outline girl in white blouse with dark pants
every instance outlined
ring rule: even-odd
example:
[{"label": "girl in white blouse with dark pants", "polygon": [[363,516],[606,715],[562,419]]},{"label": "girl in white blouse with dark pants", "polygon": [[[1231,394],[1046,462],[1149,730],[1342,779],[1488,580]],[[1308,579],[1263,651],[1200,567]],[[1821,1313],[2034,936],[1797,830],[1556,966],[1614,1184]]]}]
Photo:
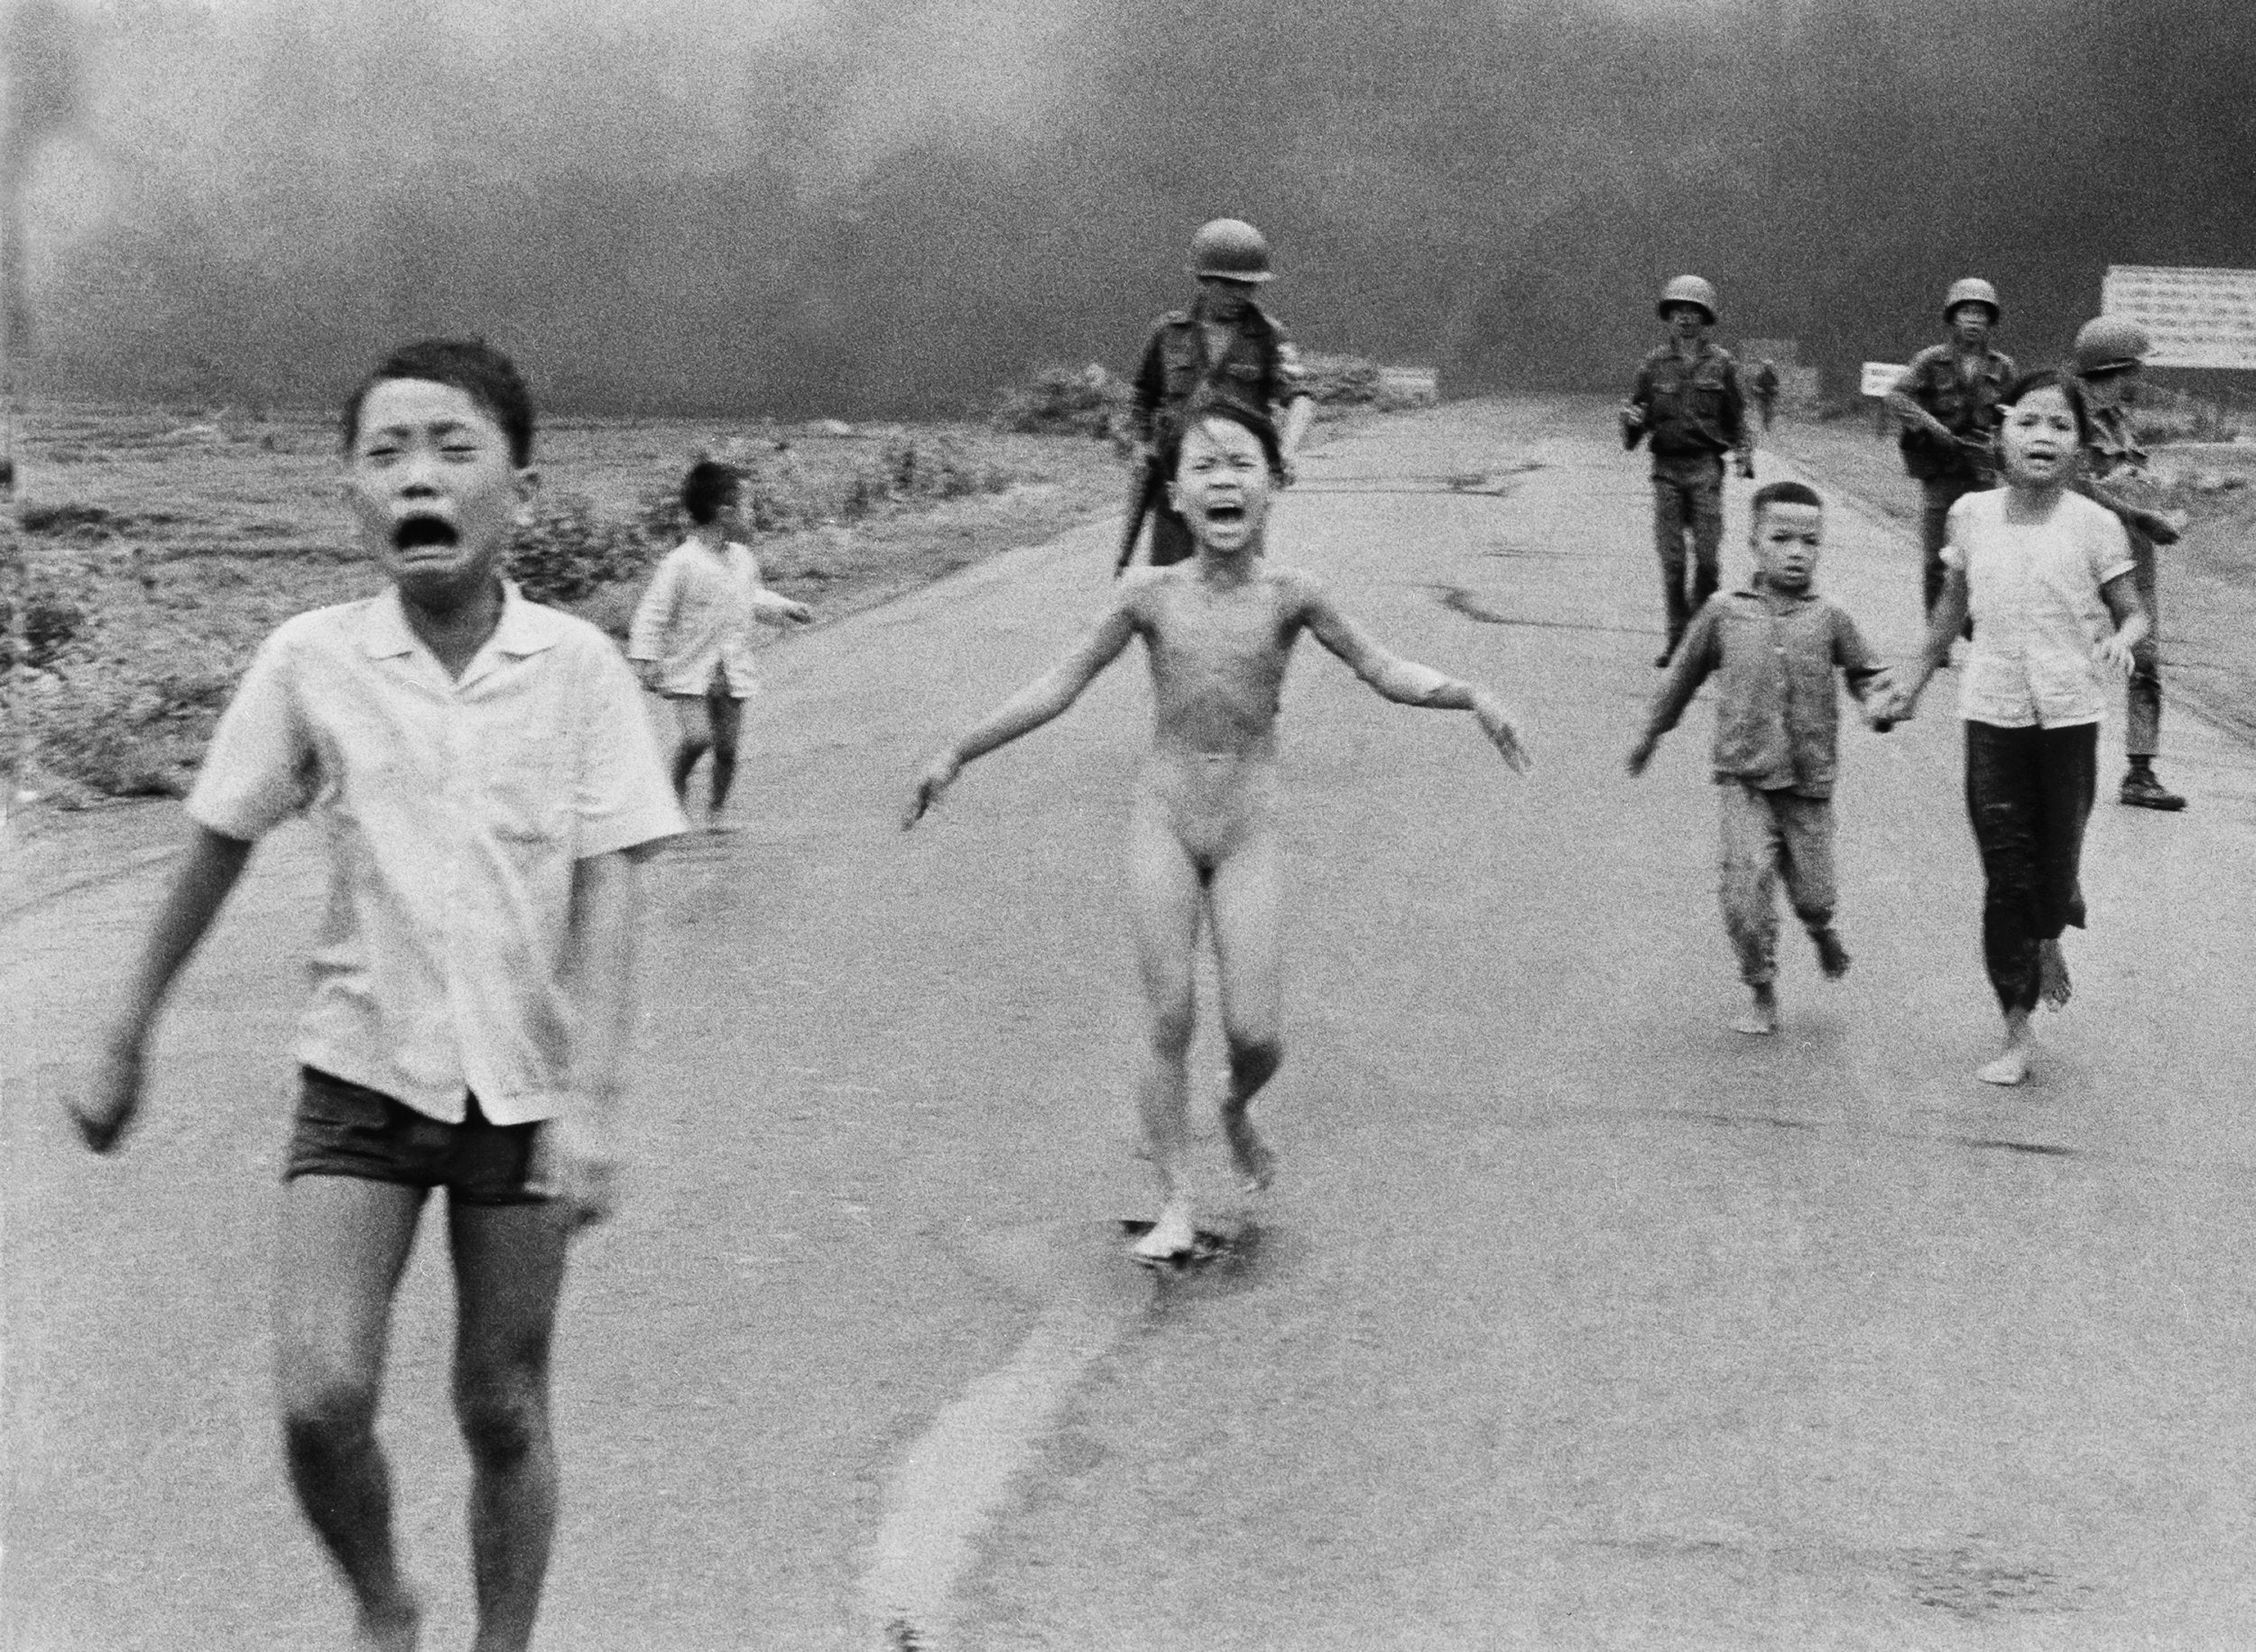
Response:
[{"label": "girl in white blouse with dark pants", "polygon": [[2050,371],[2024,375],[2012,387],[1999,435],[2004,486],[1965,496],[1950,510],[1946,586],[1934,614],[1924,657],[1891,712],[1907,717],[1971,613],[1974,632],[1961,677],[1959,708],[1966,731],[1966,800],[1986,879],[1983,948],[2005,1023],[2003,1050],[1976,1075],[1992,1084],[2020,1084],[2030,1074],[2030,1017],[2039,1001],[2058,1010],[2071,992],[2061,938],[2066,927],[2085,925],[2079,864],[2085,828],[2096,791],[2096,731],[2103,714],[2102,668],[2127,676],[2149,621],[2133,587],[2133,563],[2125,532],[2112,512],[2068,490],[2088,429],[2087,412],[2075,381]]}]

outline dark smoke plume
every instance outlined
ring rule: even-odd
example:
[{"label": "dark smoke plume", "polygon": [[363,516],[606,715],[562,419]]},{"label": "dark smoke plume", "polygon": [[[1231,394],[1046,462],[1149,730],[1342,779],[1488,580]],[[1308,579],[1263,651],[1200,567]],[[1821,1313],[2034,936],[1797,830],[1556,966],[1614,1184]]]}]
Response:
[{"label": "dark smoke plume", "polygon": [[42,144],[79,119],[85,77],[81,32],[78,19],[58,0],[16,0],[0,16],[0,353],[11,374],[32,340],[26,275],[25,198],[32,165]]},{"label": "dark smoke plume", "polygon": [[1905,355],[1939,332],[1938,295],[1954,276],[1984,274],[2006,293],[2008,347],[2042,359],[2094,309],[2108,263],[2256,265],[2256,204],[2246,186],[2256,55],[2239,0],[1409,0],[1377,7],[1165,0],[811,0],[753,8],[686,0],[523,10],[503,0],[374,0],[351,7],[111,0],[89,123],[105,160],[106,206],[35,241],[46,388],[83,393],[326,399],[393,337],[435,328],[482,331],[522,353],[550,407],[862,413],[958,410],[1041,361],[1129,360],[1149,316],[1183,299],[1182,246],[1199,220],[1227,212],[1262,223],[1279,248],[1278,309],[1306,344],[1439,365],[1453,387],[1616,386],[1652,335],[1651,297],[1669,274],[1697,269],[1723,290],[1725,335],[1797,336],[1830,371]]}]

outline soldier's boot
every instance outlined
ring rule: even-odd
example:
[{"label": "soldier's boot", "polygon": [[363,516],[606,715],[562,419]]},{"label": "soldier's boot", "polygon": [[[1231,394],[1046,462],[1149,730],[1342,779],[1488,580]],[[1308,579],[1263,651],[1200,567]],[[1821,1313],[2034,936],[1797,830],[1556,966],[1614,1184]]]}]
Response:
[{"label": "soldier's boot", "polygon": [[2119,802],[2123,805],[2163,811],[2182,810],[2187,803],[2185,798],[2169,790],[2152,772],[2149,760],[2134,759],[2119,789]]}]

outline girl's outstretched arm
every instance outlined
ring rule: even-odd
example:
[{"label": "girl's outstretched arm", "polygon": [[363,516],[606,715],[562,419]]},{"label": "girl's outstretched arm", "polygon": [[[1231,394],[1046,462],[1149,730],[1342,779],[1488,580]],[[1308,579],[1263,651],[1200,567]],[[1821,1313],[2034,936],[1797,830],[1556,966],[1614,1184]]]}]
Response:
[{"label": "girl's outstretched arm", "polygon": [[1397,703],[1426,708],[1471,711],[1484,732],[1515,771],[1526,772],[1532,760],[1509,712],[1486,688],[1450,678],[1435,669],[1391,653],[1355,622],[1339,611],[1323,588],[1304,577],[1293,576],[1299,595],[1298,617],[1315,637],[1380,695]]},{"label": "girl's outstretched arm", "polygon": [[1137,630],[1136,608],[1149,576],[1123,582],[1114,603],[1063,659],[1040,678],[1031,682],[937,755],[920,774],[902,823],[905,831],[938,803],[961,771],[969,762],[1044,724],[1068,708],[1090,682],[1120,654]]},{"label": "girl's outstretched arm", "polygon": [[1945,585],[1932,613],[1928,640],[1908,681],[1897,685],[1888,701],[1877,709],[1877,715],[1891,723],[1909,720],[1914,713],[1918,700],[1934,674],[1948,662],[1952,644],[1965,623],[1970,606],[1970,594],[1966,572],[1962,565],[1947,565]]}]

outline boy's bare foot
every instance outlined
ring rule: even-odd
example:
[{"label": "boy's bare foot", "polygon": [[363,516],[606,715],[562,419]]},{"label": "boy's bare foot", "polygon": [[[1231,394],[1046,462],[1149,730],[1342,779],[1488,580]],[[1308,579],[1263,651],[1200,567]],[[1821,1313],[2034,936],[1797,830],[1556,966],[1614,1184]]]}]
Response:
[{"label": "boy's bare foot", "polygon": [[422,1614],[420,1601],[411,1593],[384,1607],[362,1610],[356,1627],[356,1644],[370,1652],[414,1652],[419,1645]]},{"label": "boy's bare foot", "polygon": [[1840,980],[1849,972],[1852,960],[1835,930],[1828,926],[1809,931],[1816,947],[1822,974],[1828,980]]},{"label": "boy's bare foot", "polygon": [[741,828],[734,822],[717,816],[708,818],[706,827],[707,833],[714,835],[730,835],[737,833]]},{"label": "boy's bare foot", "polygon": [[1777,1006],[1774,991],[1770,985],[1752,986],[1750,1006],[1733,1024],[1734,1031],[1754,1036],[1769,1036],[1776,1033],[1778,1026]]},{"label": "boy's bare foot", "polygon": [[1244,1191],[1252,1195],[1265,1192],[1274,1177],[1275,1158],[1243,1111],[1234,1112],[1225,1104],[1222,1111],[1221,1121],[1234,1165]]},{"label": "boy's bare foot", "polygon": [[1179,1195],[1168,1199],[1153,1226],[1133,1249],[1132,1255],[1140,1263],[1150,1267],[1187,1259],[1196,1249],[1197,1235],[1188,1198]]},{"label": "boy's bare foot", "polygon": [[2039,964],[2039,1001],[2047,1008],[2056,1011],[2065,1009],[2072,995],[2072,984],[2061,946],[2057,938],[2040,943]]}]

